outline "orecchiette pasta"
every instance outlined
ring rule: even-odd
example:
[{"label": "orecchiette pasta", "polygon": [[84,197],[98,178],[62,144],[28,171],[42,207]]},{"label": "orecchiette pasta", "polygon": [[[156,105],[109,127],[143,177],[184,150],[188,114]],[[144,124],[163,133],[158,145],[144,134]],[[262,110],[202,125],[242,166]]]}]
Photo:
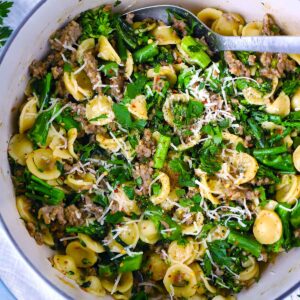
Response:
[{"label": "orecchiette pasta", "polygon": [[64,182],[65,184],[74,190],[77,191],[89,190],[95,184],[96,180],[95,176],[94,175],[90,173],[85,173],[87,174],[80,174],[77,176],[73,174],[69,174]]},{"label": "orecchiette pasta", "polygon": [[290,57],[298,63],[299,66],[300,64],[300,54],[289,54]]},{"label": "orecchiette pasta", "polygon": [[77,129],[75,128],[71,128],[68,132],[68,140],[67,144],[68,146],[68,150],[71,155],[74,159],[78,160],[78,156],[74,151],[74,143],[76,139],[78,134],[77,133]]},{"label": "orecchiette pasta", "polygon": [[148,259],[147,266],[146,264],[146,269],[151,275],[151,279],[155,281],[159,281],[163,279],[167,271],[168,267],[167,263],[161,258],[159,254],[155,253],[153,253]]},{"label": "orecchiette pasta", "polygon": [[103,246],[98,242],[94,240],[89,236],[81,233],[78,233],[78,239],[89,249],[96,253],[101,253],[105,252],[105,250]]},{"label": "orecchiette pasta", "polygon": [[[193,271],[195,274],[197,282],[197,294],[200,295],[201,295],[205,294],[206,291],[204,283],[202,278],[204,277],[204,274],[199,264],[200,263],[194,262],[189,266]],[[213,291],[216,292],[216,290]]]},{"label": "orecchiette pasta", "polygon": [[279,240],[281,238],[282,234],[282,223],[280,218],[274,211],[266,210],[261,210],[258,214],[255,221],[253,228],[253,233],[257,241],[261,243],[262,244],[273,244]]},{"label": "orecchiette pasta", "polygon": [[276,193],[275,197],[278,202],[283,202],[291,204],[295,203],[298,198],[300,195],[300,186],[299,181],[300,183],[299,175],[287,175],[287,174],[282,176],[281,183],[276,185]]},{"label": "orecchiette pasta", "polygon": [[88,268],[94,265],[96,262],[98,258],[96,253],[90,249],[88,248],[78,241],[72,241],[67,245],[66,250],[66,254],[71,257],[72,257],[77,267],[84,268]]},{"label": "orecchiette pasta", "polygon": [[173,28],[169,26],[161,25],[162,26],[157,26],[152,32],[152,33],[158,42],[158,45],[167,45],[178,44],[182,41],[181,40],[177,35]]},{"label": "orecchiette pasta", "polygon": [[31,142],[27,137],[26,135],[22,134],[15,134],[11,139],[9,143],[8,150],[9,155],[19,164],[21,165],[25,165],[26,163],[27,156],[33,151],[33,146]]},{"label": "orecchiette pasta", "polygon": [[37,149],[29,154],[26,160],[26,163],[27,167],[31,173],[41,179],[46,180],[51,180],[56,179],[60,176],[61,172],[60,171],[57,167],[56,160],[53,155],[53,152],[49,149]]},{"label": "orecchiette pasta", "polygon": [[243,18],[238,14],[234,13],[223,13],[221,17],[214,21],[212,25],[212,30],[222,35],[228,36],[235,35],[241,35],[241,31],[245,22]]},{"label": "orecchiette pasta", "polygon": [[71,256],[67,255],[54,255],[53,260],[53,266],[60,272],[69,278],[74,280],[77,281],[80,279],[81,274],[75,263],[74,259]]},{"label": "orecchiette pasta", "polygon": [[138,96],[131,100],[132,101],[128,104],[127,105],[128,110],[135,118],[140,119],[146,120],[148,119],[147,110],[147,106],[146,97],[143,95],[138,95]]},{"label": "orecchiette pasta", "polygon": [[150,220],[142,220],[138,222],[139,233],[140,239],[144,242],[148,244],[155,244],[159,239],[159,233],[156,227],[154,222]]},{"label": "orecchiette pasta", "polygon": [[37,102],[38,100],[35,96],[28,99],[28,102],[26,102],[21,111],[19,119],[19,131],[21,134],[25,132],[31,128],[33,126],[37,116]]},{"label": "orecchiette pasta", "polygon": [[133,72],[133,70],[134,63],[133,58],[131,52],[127,50],[127,57],[125,67],[125,76],[129,79]]},{"label": "orecchiette pasta", "polygon": [[177,297],[188,297],[193,296],[196,292],[197,286],[197,282],[195,274],[192,269],[187,266],[183,264],[173,264],[167,271],[163,281],[165,287],[169,293]]},{"label": "orecchiette pasta", "polygon": [[293,161],[294,165],[298,172],[300,172],[300,146],[299,146],[294,150],[293,155]]},{"label": "orecchiette pasta", "polygon": [[115,117],[114,113],[112,109],[112,102],[111,98],[105,96],[99,95],[98,96],[91,100],[86,104],[86,117],[89,121],[92,124],[96,125],[100,125],[102,126],[108,124],[113,121],[114,117]]},{"label": "orecchiette pasta", "polygon": [[119,151],[121,147],[121,143],[122,143],[124,139],[122,138],[117,138],[117,142],[115,139],[111,138],[107,138],[105,135],[101,134],[97,134],[96,137],[97,142],[98,142],[100,147],[104,149],[114,153]]},{"label": "orecchiette pasta", "polygon": [[193,221],[193,223],[189,225],[182,224],[182,233],[185,235],[197,235],[200,233],[203,226],[204,218],[202,213],[200,212],[191,213],[191,217],[190,217]]},{"label": "orecchiette pasta", "polygon": [[264,95],[259,91],[256,89],[252,87],[248,87],[242,90],[243,95],[247,101],[248,102],[253,105],[263,105],[267,103],[268,103],[268,99],[272,97],[275,92],[278,85],[278,78],[276,77],[275,76],[272,80],[272,88],[271,92],[265,95]]},{"label": "orecchiette pasta", "polygon": [[104,60],[116,62],[118,64],[122,63],[121,62],[121,59],[108,40],[105,36],[100,36],[98,42],[99,48],[99,52],[98,57],[102,58]]},{"label": "orecchiette pasta", "polygon": [[53,156],[56,158],[60,159],[65,159],[69,160],[72,159],[72,156],[68,150],[66,149],[68,144],[67,139],[65,136],[65,130],[62,128],[59,129],[59,133],[54,127],[55,126],[51,126],[48,135],[47,140],[47,144],[49,147],[53,152]]},{"label": "orecchiette pasta", "polygon": [[120,230],[119,238],[125,243],[131,247],[134,248],[136,245],[139,239],[139,231],[138,227],[136,223],[126,223],[118,227],[118,230]]},{"label": "orecchiette pasta", "polygon": [[88,38],[81,42],[77,49],[76,54],[77,61],[81,64],[83,61],[83,57],[84,53],[95,48],[95,39],[93,38]]},{"label": "orecchiette pasta", "polygon": [[300,109],[300,88],[298,88],[294,95],[292,97],[291,102],[291,106],[292,110],[297,111],[299,111]]},{"label": "orecchiette pasta", "polygon": [[[99,278],[95,276],[88,276],[84,278],[86,279],[85,280],[83,284],[86,287],[83,287],[84,290],[89,293],[93,294],[93,295],[102,297],[105,296],[105,291],[102,286],[101,282]],[[85,283],[87,284],[84,284]]]},{"label": "orecchiette pasta", "polygon": [[167,198],[170,192],[170,180],[167,174],[161,172],[160,171],[157,177],[161,185],[161,187],[160,191],[158,195],[152,195],[150,199],[155,205],[159,204],[165,201]]},{"label": "orecchiette pasta", "polygon": [[254,258],[250,256],[248,259],[243,265],[246,269],[239,274],[239,280],[242,281],[248,281],[258,276],[259,272],[259,268],[258,264]]},{"label": "orecchiette pasta", "polygon": [[197,249],[194,248],[199,245],[193,243],[193,239],[189,239],[187,243],[183,244],[179,244],[177,241],[173,241],[170,245],[168,249],[168,255],[169,259],[172,264],[182,263],[188,265],[192,263],[195,259],[197,255]]},{"label": "orecchiette pasta", "polygon": [[222,11],[214,8],[204,8],[204,9],[200,11],[197,15],[198,18],[209,27],[211,27],[214,22],[215,21],[221,17],[223,13]]},{"label": "orecchiette pasta", "polygon": [[92,85],[89,78],[87,76],[85,72],[86,71],[81,71],[77,74],[75,70],[74,72],[64,72],[63,78],[65,86],[69,93],[78,101],[80,101],[91,98],[93,94],[93,90]]},{"label": "orecchiette pasta", "polygon": [[111,279],[103,278],[101,279],[102,285],[107,291],[111,293],[114,292],[119,292],[124,293],[131,289],[131,288],[133,284],[133,276],[131,272],[127,272],[129,273],[124,273],[120,274],[120,277],[119,282],[114,290],[115,282],[115,280]]},{"label": "orecchiette pasta", "polygon": [[257,36],[261,35],[262,31],[262,26],[263,26],[262,22],[261,22],[253,21],[255,22],[250,22],[243,27],[242,32],[242,36]]},{"label": "orecchiette pasta", "polygon": [[289,96],[288,96],[283,92],[281,92],[278,97],[277,97],[273,103],[267,103],[266,106],[266,112],[284,117],[285,116],[287,116],[290,112],[290,101]]},{"label": "orecchiette pasta", "polygon": [[31,202],[23,195],[22,196],[18,196],[16,199],[16,205],[20,216],[23,220],[27,222],[36,223],[36,221],[30,210],[31,206]]},{"label": "orecchiette pasta", "polygon": [[225,132],[222,132],[222,138],[226,141],[227,141],[234,146],[234,150],[239,143],[245,146],[245,144],[246,144],[242,138],[236,135],[232,134],[227,131],[223,131]]},{"label": "orecchiette pasta", "polygon": [[165,78],[169,81],[171,88],[175,84],[177,80],[177,76],[173,66],[169,65],[171,66],[161,66],[158,71],[157,73],[155,69],[149,69],[147,72],[147,77],[152,78],[159,76],[161,78]]}]

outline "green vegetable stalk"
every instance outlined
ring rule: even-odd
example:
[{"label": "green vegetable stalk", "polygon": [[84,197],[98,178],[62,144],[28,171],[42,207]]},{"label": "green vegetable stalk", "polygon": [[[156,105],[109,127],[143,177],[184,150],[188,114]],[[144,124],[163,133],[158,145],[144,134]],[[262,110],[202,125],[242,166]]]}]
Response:
[{"label": "green vegetable stalk", "polygon": [[293,209],[293,212],[292,210],[290,221],[291,223],[294,228],[300,228],[300,203],[299,201],[295,209]]},{"label": "green vegetable stalk", "polygon": [[181,46],[185,53],[186,52],[191,59],[193,61],[198,64],[201,68],[205,68],[210,64],[211,60],[209,56],[204,50],[208,49],[207,48],[204,44],[202,44],[190,36],[186,36],[182,39]]},{"label": "green vegetable stalk", "polygon": [[52,205],[57,205],[61,203],[65,197],[65,195],[63,191],[52,186],[48,184],[44,181],[40,179],[33,175],[31,175],[30,178],[29,183],[26,187],[27,192],[24,194],[30,199],[39,201],[45,204]]},{"label": "green vegetable stalk", "polygon": [[130,48],[135,49],[137,46],[137,40],[134,32],[130,25],[120,17],[118,17],[116,21],[116,29],[118,34],[121,38]]},{"label": "green vegetable stalk", "polygon": [[119,272],[121,272],[122,273],[135,271],[140,269],[141,267],[143,257],[143,253],[140,253],[133,256],[126,256],[122,261],[120,264],[119,268]]},{"label": "green vegetable stalk", "polygon": [[159,53],[158,45],[156,43],[152,43],[134,52],[133,57],[135,62],[139,63],[143,63],[148,61],[158,55]]},{"label": "green vegetable stalk", "polygon": [[167,155],[171,140],[171,138],[167,136],[165,136],[161,134],[159,138],[159,139],[156,151],[154,157],[154,168],[161,169],[163,166]]},{"label": "green vegetable stalk", "polygon": [[242,235],[235,231],[230,231],[229,235],[228,236],[228,242],[231,244],[236,245],[236,246],[245,250],[250,253],[256,257],[259,257],[261,253],[262,249],[262,245],[255,240],[246,235]]}]

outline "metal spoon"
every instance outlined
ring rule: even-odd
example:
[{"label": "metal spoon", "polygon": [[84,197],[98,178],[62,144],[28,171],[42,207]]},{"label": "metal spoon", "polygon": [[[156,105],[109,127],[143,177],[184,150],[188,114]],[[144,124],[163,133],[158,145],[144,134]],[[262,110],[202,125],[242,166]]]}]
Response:
[{"label": "metal spoon", "polygon": [[203,23],[191,12],[183,8],[172,5],[155,5],[134,10],[125,14],[134,13],[134,20],[142,20],[147,18],[151,18],[162,21],[167,24],[169,24],[168,11],[177,13],[188,20],[192,19],[198,23],[198,26],[195,26],[195,36],[200,37],[205,37],[207,43],[212,51],[217,52],[219,51],[230,50],[265,52],[297,53],[300,53],[300,36],[253,36],[249,37],[231,36],[223,36],[214,32]]}]

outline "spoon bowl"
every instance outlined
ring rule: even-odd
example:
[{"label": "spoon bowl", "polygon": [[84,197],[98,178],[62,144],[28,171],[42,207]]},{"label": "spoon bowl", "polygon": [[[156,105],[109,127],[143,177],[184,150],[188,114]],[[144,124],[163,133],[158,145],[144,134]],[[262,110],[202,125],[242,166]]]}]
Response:
[{"label": "spoon bowl", "polygon": [[167,24],[170,24],[170,15],[174,14],[178,15],[187,20],[187,22],[197,24],[194,28],[194,35],[198,37],[204,37],[208,45],[213,52],[217,52],[226,50],[239,51],[271,52],[288,53],[300,53],[300,36],[249,36],[245,37],[235,36],[223,36],[214,32],[202,22],[191,12],[181,7],[173,5],[156,5],[138,9],[125,13],[124,16],[130,13],[134,13],[134,20],[138,21],[149,18],[160,20]]}]

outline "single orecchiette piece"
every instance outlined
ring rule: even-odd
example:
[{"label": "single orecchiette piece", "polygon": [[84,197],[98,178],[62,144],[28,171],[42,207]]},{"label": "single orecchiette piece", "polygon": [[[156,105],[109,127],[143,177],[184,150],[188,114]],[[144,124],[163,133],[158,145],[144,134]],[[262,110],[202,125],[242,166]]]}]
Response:
[{"label": "single orecchiette piece", "polygon": [[247,261],[241,264],[246,268],[246,269],[240,273],[238,279],[241,281],[248,281],[255,278],[259,275],[259,267],[257,261],[251,256],[249,256]]},{"label": "single orecchiette piece", "polygon": [[158,195],[152,195],[150,198],[151,202],[156,205],[160,204],[161,203],[166,200],[170,192],[170,180],[167,174],[163,173],[164,172],[159,172],[158,177],[157,175],[157,180],[159,180],[161,187],[160,191]]},{"label": "single orecchiette piece", "polygon": [[223,12],[220,10],[213,8],[204,8],[204,9],[200,11],[197,15],[198,18],[209,27],[211,27],[214,22],[222,16]]},{"label": "single orecchiette piece", "polygon": [[267,103],[268,99],[272,97],[275,92],[278,85],[278,78],[276,77],[275,76],[272,80],[272,88],[271,92],[265,95],[264,95],[258,90],[252,87],[248,87],[246,88],[242,91],[243,95],[247,101],[249,103],[253,105],[263,105]]},{"label": "single orecchiette piece", "polygon": [[93,38],[90,38],[83,40],[78,47],[77,52],[76,50],[76,55],[77,61],[81,64],[83,63],[83,59],[84,53],[95,48],[95,39]]},{"label": "single orecchiette piece", "polygon": [[291,100],[291,106],[292,110],[297,111],[299,111],[300,109],[300,89],[299,87],[293,96]]},{"label": "single orecchiette piece", "polygon": [[133,285],[133,276],[131,272],[129,272],[125,273],[119,274],[120,277],[119,282],[116,288],[114,290],[115,284],[115,282],[116,278],[102,278],[101,281],[102,285],[107,291],[111,293],[115,292],[119,292],[124,293],[128,291]]},{"label": "single orecchiette piece", "polygon": [[96,181],[96,179],[94,175],[90,173],[86,173],[88,174],[80,174],[77,176],[76,176],[73,174],[69,174],[64,182],[67,185],[71,188],[76,191],[79,191],[88,190],[92,188]]},{"label": "single orecchiette piece", "polygon": [[166,78],[169,82],[172,88],[177,81],[177,76],[175,71],[172,65],[168,65],[170,66],[161,66],[158,71],[157,73],[155,69],[149,69],[147,72],[147,77],[152,78],[154,78],[158,76],[161,78]]},{"label": "single orecchiette piece", "polygon": [[126,78],[130,78],[131,74],[132,76],[134,64],[133,58],[131,52],[127,50],[127,57],[125,65],[125,76]]},{"label": "single orecchiette piece", "polygon": [[206,289],[210,292],[214,294],[215,294],[217,290],[212,286],[210,285],[205,277],[204,273],[200,266],[198,262],[194,262],[189,266],[193,271],[195,274],[197,282],[197,294],[201,295],[205,294],[206,290]]},{"label": "single orecchiette piece", "polygon": [[234,13],[223,13],[221,17],[214,21],[212,25],[212,30],[222,35],[228,36],[237,35],[241,35],[241,31],[245,22],[243,18],[243,17],[238,14]]},{"label": "single orecchiette piece", "polygon": [[300,65],[300,54],[289,54],[290,57],[297,62],[298,65]]},{"label": "single orecchiette piece", "polygon": [[150,244],[154,244],[158,241],[160,236],[158,231],[154,222],[150,220],[142,220],[138,222],[139,233],[140,239],[145,243]]},{"label": "single orecchiette piece", "polygon": [[275,197],[278,202],[283,202],[291,204],[294,204],[297,200],[300,195],[300,176],[298,175],[290,175],[284,174],[281,179],[281,183],[277,184],[276,187],[276,193]]},{"label": "single orecchiette piece", "polygon": [[190,225],[186,225],[182,224],[182,233],[185,235],[197,235],[200,233],[203,226],[204,218],[202,213],[200,212],[192,212],[191,214],[191,218],[193,221],[194,222]]},{"label": "single orecchiette piece", "polygon": [[227,131],[223,131],[222,134],[222,136],[223,140],[227,141],[234,146],[234,150],[238,144],[241,144],[245,146],[246,144],[244,140],[240,137],[236,135],[232,134]]},{"label": "single orecchiette piece", "polygon": [[98,142],[100,147],[104,149],[114,153],[119,151],[121,147],[121,143],[124,142],[124,138],[116,138],[116,140],[112,138],[108,138],[101,134],[97,134],[96,137],[97,142]]},{"label": "single orecchiette piece", "polygon": [[48,135],[47,139],[47,143],[46,143],[53,152],[53,156],[56,158],[66,159],[68,160],[72,159],[72,156],[68,150],[66,149],[68,145],[67,138],[65,137],[66,131],[62,128],[59,129],[59,133],[54,126],[51,126]]},{"label": "single orecchiette piece", "polygon": [[130,216],[133,213],[137,215],[139,215],[141,212],[139,207],[137,204],[136,200],[130,200],[124,191],[124,189],[123,189],[125,185],[124,184],[121,188],[115,189],[114,193],[113,194],[112,199],[118,203],[119,205],[119,210],[121,210],[126,214]]},{"label": "single orecchiette piece", "polygon": [[199,185],[199,188],[201,196],[211,201],[214,205],[218,205],[220,202],[218,198],[212,195],[212,193],[208,185],[207,179],[208,181],[207,174],[203,174],[201,170],[199,169],[195,169],[195,173],[199,178],[200,176],[200,181],[198,182],[199,181],[195,182]]},{"label": "single orecchiette piece", "polygon": [[259,212],[254,223],[253,230],[253,232],[254,236],[259,243],[268,245],[276,243],[281,237],[282,235],[282,223],[280,218],[274,211],[266,210],[264,209]]},{"label": "single orecchiette piece", "polygon": [[29,99],[28,100],[22,108],[19,118],[19,131],[21,134],[25,132],[30,129],[34,125],[37,115],[37,103],[38,99],[34,96]]},{"label": "single orecchiette piece", "polygon": [[128,109],[128,110],[135,118],[140,119],[146,120],[148,119],[147,110],[147,106],[146,97],[143,95],[138,95],[138,96],[133,99],[132,99],[130,103],[126,105]]},{"label": "single orecchiette piece", "polygon": [[294,150],[293,155],[293,161],[294,165],[298,172],[300,172],[300,145]]},{"label": "single orecchiette piece", "polygon": [[257,36],[261,35],[263,26],[262,22],[252,21],[254,22],[250,22],[243,27],[242,32],[242,36]]},{"label": "single orecchiette piece", "polygon": [[[94,295],[97,296],[103,297],[106,294],[104,289],[102,286],[100,279],[96,276],[86,276],[83,285],[84,286],[86,286],[82,289],[89,293]],[[84,285],[85,282],[89,282],[88,283],[87,285]]]},{"label": "single orecchiette piece", "polygon": [[193,296],[196,292],[197,288],[197,282],[195,274],[192,269],[187,266],[183,264],[173,264],[167,271],[165,276],[163,280],[164,285],[167,291],[177,297],[185,297],[185,298]]},{"label": "single orecchiette piece", "polygon": [[82,101],[91,98],[93,95],[93,88],[89,78],[83,70],[78,73],[76,73],[76,69],[74,72],[64,72],[63,78],[65,86],[68,92],[72,95],[74,99],[78,101]]},{"label": "single orecchiette piece", "polygon": [[84,243],[87,248],[95,252],[96,253],[101,253],[105,252],[105,250],[103,246],[98,242],[94,240],[89,236],[81,233],[78,233],[78,239]]},{"label": "single orecchiette piece", "polygon": [[258,164],[255,158],[250,155],[246,153],[234,151],[229,157],[230,165],[232,168],[231,174],[235,179],[234,178],[234,183],[238,185],[243,184],[252,180],[255,176],[257,172],[258,168]]},{"label": "single orecchiette piece", "polygon": [[283,92],[281,92],[278,97],[277,97],[273,103],[267,103],[266,106],[266,112],[270,114],[273,114],[278,115],[283,117],[288,115],[290,112],[290,101],[289,96],[288,96]]},{"label": "single orecchiette piece", "polygon": [[15,134],[11,139],[8,146],[8,152],[11,157],[19,164],[24,166],[26,164],[26,160],[29,154],[32,153],[33,149],[33,145],[31,141],[29,140],[25,134]]},{"label": "single orecchiette piece", "polygon": [[71,128],[68,132],[68,140],[67,144],[68,146],[68,150],[72,157],[76,159],[77,160],[78,160],[78,156],[74,151],[74,143],[77,137],[78,133],[77,134],[77,129],[75,128]]},{"label": "single orecchiette piece", "polygon": [[100,36],[98,42],[99,48],[99,52],[98,57],[102,58],[104,60],[116,62],[118,64],[122,63],[121,62],[121,59],[108,40],[105,36]]},{"label": "single orecchiette piece", "polygon": [[151,279],[155,281],[159,281],[163,279],[167,271],[168,267],[167,263],[162,259],[160,255],[156,253],[152,253],[147,262],[146,269],[149,273],[151,277]]},{"label": "single orecchiette piece", "polygon": [[179,244],[177,241],[173,241],[170,245],[168,249],[168,257],[171,263],[173,264],[182,263],[188,265],[192,263],[195,259],[197,255],[197,249],[194,247],[198,246],[198,245],[194,243],[192,239],[189,239],[187,243],[183,244]]},{"label": "single orecchiette piece", "polygon": [[173,28],[171,26],[161,25],[162,26],[157,26],[152,32],[152,33],[155,38],[157,42],[158,40],[158,45],[167,45],[178,44],[182,41],[181,40],[177,35]]},{"label": "single orecchiette piece", "polygon": [[84,268],[88,268],[94,265],[96,262],[98,258],[96,253],[90,249],[88,248],[78,241],[72,241],[67,245],[66,250],[66,254],[72,257],[77,267]]},{"label": "single orecchiette piece", "polygon": [[115,116],[112,107],[113,102],[112,102],[111,98],[105,96],[99,95],[93,99],[89,101],[86,105],[86,117],[91,124],[102,126],[111,123],[114,119]]},{"label": "single orecchiette piece", "polygon": [[138,227],[136,223],[125,223],[118,227],[118,230],[120,230],[119,238],[125,243],[131,247],[132,248],[134,248],[136,245],[139,239],[139,231]]},{"label": "single orecchiette piece", "polygon": [[71,279],[77,281],[79,281],[81,276],[81,272],[80,271],[77,267],[73,258],[74,257],[72,257],[68,255],[54,255],[53,260],[53,267],[66,276]]},{"label": "single orecchiette piece", "polygon": [[36,221],[30,210],[32,204],[30,200],[25,197],[27,196],[22,195],[17,197],[16,198],[16,204],[20,217],[26,222],[36,223]]},{"label": "single orecchiette piece", "polygon": [[60,175],[61,173],[56,164],[56,160],[53,155],[53,152],[49,149],[37,149],[29,154],[26,160],[26,163],[27,167],[31,173],[41,179],[46,180],[50,180],[57,179]]}]

